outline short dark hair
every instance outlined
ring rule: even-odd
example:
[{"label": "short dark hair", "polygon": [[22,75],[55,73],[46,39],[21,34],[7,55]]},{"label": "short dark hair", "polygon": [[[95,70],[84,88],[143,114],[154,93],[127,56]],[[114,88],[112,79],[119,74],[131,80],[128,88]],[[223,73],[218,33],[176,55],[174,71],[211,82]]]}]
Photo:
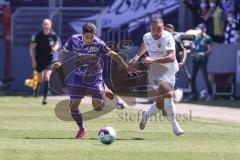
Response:
[{"label": "short dark hair", "polygon": [[89,22],[86,22],[82,27],[83,33],[92,33],[96,34],[96,27],[93,23]]},{"label": "short dark hair", "polygon": [[163,19],[159,16],[154,16],[156,17],[153,17],[151,21],[151,25],[157,23],[163,23]]},{"label": "short dark hair", "polygon": [[175,30],[175,29],[174,25],[170,24],[166,24],[166,26],[164,27],[172,29],[174,32]]}]

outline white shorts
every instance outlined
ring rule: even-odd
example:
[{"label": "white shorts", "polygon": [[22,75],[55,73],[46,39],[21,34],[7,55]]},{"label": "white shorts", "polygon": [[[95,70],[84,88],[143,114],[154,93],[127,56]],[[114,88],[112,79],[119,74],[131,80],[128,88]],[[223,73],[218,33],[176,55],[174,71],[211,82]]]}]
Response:
[{"label": "white shorts", "polygon": [[151,73],[148,77],[149,85],[151,85],[155,90],[158,89],[159,85],[163,82],[161,81],[166,82],[171,85],[172,89],[174,88],[176,79],[175,78],[175,74],[169,74],[165,73],[165,74],[159,77],[156,77],[156,75],[151,75]]}]

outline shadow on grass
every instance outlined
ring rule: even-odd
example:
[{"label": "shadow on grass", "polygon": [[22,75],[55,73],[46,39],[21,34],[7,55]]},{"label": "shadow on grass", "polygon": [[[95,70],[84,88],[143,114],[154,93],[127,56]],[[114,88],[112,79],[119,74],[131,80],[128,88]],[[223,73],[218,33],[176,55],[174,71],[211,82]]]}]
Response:
[{"label": "shadow on grass", "polygon": [[25,137],[23,138],[18,138],[21,139],[25,139],[36,140],[40,139],[39,140],[43,139],[42,140],[46,139],[47,140],[52,140],[50,139],[54,140],[58,140],[71,139],[77,139],[73,137],[63,137],[65,138],[60,137],[54,138],[56,137]]},{"label": "shadow on grass", "polygon": [[[50,137],[25,137],[21,138],[15,138],[18,139],[23,139],[38,140],[66,140],[77,139],[73,137],[65,137],[67,138],[63,137],[65,138],[59,137],[60,138]],[[136,137],[134,138],[118,138],[115,140],[126,141],[132,141],[130,140],[135,141],[150,140],[148,139]],[[89,137],[91,138],[83,138],[83,140],[98,140],[100,139],[93,137]]]}]

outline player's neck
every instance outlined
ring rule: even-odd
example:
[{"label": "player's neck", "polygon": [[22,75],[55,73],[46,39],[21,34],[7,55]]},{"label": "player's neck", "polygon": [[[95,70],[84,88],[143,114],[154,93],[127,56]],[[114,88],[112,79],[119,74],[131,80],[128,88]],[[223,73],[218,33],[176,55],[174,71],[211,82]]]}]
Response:
[{"label": "player's neck", "polygon": [[156,36],[156,35],[151,34],[153,39],[155,40],[159,40],[162,36],[163,32],[161,34]]},{"label": "player's neck", "polygon": [[160,36],[152,36],[154,40],[158,40],[162,37],[162,33]]},{"label": "player's neck", "polygon": [[51,30],[43,30],[44,35],[46,35],[50,34]]}]

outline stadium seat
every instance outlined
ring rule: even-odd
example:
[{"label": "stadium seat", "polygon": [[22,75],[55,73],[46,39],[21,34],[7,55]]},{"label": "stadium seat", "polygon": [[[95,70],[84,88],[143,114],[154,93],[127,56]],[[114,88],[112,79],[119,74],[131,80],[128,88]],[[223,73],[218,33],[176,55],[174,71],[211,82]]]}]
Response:
[{"label": "stadium seat", "polygon": [[213,95],[215,99],[217,95],[218,96],[228,96],[232,99],[234,94],[234,90],[235,86],[234,81],[235,74],[233,73],[211,73],[211,78],[213,90]]}]

